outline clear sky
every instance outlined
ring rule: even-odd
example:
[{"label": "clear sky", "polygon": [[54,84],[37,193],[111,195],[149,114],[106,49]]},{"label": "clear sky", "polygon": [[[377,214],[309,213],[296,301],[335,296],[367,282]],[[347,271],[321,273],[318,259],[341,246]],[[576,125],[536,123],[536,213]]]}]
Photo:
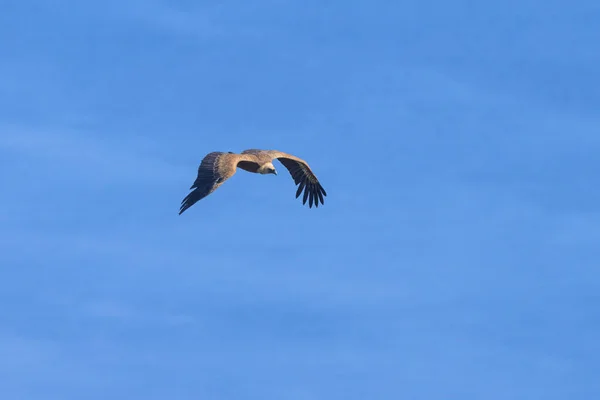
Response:
[{"label": "clear sky", "polygon": [[[239,0],[235,1],[83,0],[10,0],[2,2],[0,16],[0,389],[2,400],[159,399],[361,400],[366,399],[587,400],[600,397],[600,186],[597,179],[600,168],[600,4],[597,0],[411,1]],[[178,210],[203,156],[210,151],[241,151],[248,148],[278,149],[306,158],[328,192],[324,207],[310,209],[297,200],[292,179],[280,164],[278,176],[259,176],[241,171],[218,190],[179,216]]]}]

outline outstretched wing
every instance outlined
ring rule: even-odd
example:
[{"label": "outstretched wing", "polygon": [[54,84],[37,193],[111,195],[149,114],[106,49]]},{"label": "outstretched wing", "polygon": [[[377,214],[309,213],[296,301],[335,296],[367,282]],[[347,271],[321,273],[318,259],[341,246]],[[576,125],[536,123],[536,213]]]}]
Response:
[{"label": "outstretched wing", "polygon": [[326,192],[313,172],[305,161],[293,155],[274,150],[266,152],[274,159],[276,159],[284,165],[290,173],[296,185],[298,186],[296,194],[297,199],[304,190],[302,203],[305,204],[308,198],[309,208],[312,208],[313,202],[317,208],[319,203],[324,204],[324,196],[327,196]]},{"label": "outstretched wing", "polygon": [[198,201],[209,195],[213,192],[228,179],[235,174],[237,165],[241,158],[238,154],[219,152],[211,152],[204,157],[198,169],[197,177],[190,189],[192,191],[182,201],[179,213],[180,215],[186,210]]}]

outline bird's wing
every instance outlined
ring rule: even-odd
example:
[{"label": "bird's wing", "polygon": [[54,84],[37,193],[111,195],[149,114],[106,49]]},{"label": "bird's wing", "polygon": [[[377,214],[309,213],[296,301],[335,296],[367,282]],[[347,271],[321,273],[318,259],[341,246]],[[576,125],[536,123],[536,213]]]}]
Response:
[{"label": "bird's wing", "polygon": [[269,151],[268,150],[254,149],[249,149],[242,151],[241,154],[248,154],[257,156],[262,155],[268,155]]},{"label": "bird's wing", "polygon": [[313,202],[317,208],[319,203],[324,204],[324,196],[327,196],[326,192],[313,172],[305,161],[293,155],[275,150],[266,151],[272,159],[276,159],[284,165],[290,173],[296,185],[298,185],[296,196],[297,199],[304,189],[304,193],[302,202],[305,204],[308,198],[309,204],[309,208],[312,208]]},{"label": "bird's wing", "polygon": [[213,192],[228,179],[235,174],[238,163],[243,162],[247,165],[255,164],[258,169],[258,165],[252,155],[248,155],[220,152],[211,152],[204,157],[198,169],[197,177],[190,189],[191,191],[182,201],[179,214],[181,214],[195,203]]}]

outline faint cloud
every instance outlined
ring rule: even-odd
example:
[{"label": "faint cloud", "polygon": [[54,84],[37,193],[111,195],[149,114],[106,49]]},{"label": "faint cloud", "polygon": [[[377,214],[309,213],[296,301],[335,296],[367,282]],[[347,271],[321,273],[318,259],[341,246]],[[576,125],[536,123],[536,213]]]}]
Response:
[{"label": "faint cloud", "polygon": [[115,2],[112,14],[118,18],[124,17],[134,21],[137,21],[161,31],[177,35],[202,39],[227,36],[259,36],[259,31],[247,24],[242,24],[237,16],[242,15],[253,9],[252,3],[241,2],[234,4],[224,4],[220,3],[199,5],[196,3],[176,4],[159,1],[147,1],[135,0],[127,3]]},{"label": "faint cloud", "polygon": [[198,37],[207,37],[219,35],[224,33],[223,27],[220,27],[214,20],[214,8],[205,6],[201,9],[197,8],[186,10],[179,9],[161,2],[145,2],[131,11],[135,16],[141,20],[160,28],[176,34],[187,35]]},{"label": "faint cloud", "polygon": [[553,231],[552,239],[555,244],[560,245],[581,245],[598,246],[600,243],[600,213],[596,212],[589,212],[585,213],[569,213],[559,218]]},{"label": "faint cloud", "polygon": [[168,182],[189,178],[189,171],[170,164],[155,154],[147,154],[140,150],[145,145],[139,141],[133,140],[123,137],[119,140],[100,138],[87,132],[68,130],[31,129],[14,126],[6,126],[2,128],[3,133],[0,137],[0,153],[34,160],[41,163],[36,168],[43,168],[44,163],[50,163],[53,167],[60,166],[69,168],[64,172],[76,176],[83,174],[87,180],[108,177],[112,180],[123,181],[137,181],[149,183]]},{"label": "faint cloud", "polygon": [[25,389],[33,384],[44,384],[61,385],[68,384],[77,386],[98,383],[103,380],[95,374],[90,373],[89,369],[85,367],[84,362],[77,355],[72,353],[70,348],[63,343],[42,339],[30,338],[4,332],[0,332],[0,373],[2,377],[0,381],[0,390],[5,394],[13,391],[17,392]]},{"label": "faint cloud", "polygon": [[178,313],[169,313],[135,307],[122,301],[111,299],[96,299],[86,302],[84,302],[80,309],[84,316],[96,318],[116,320],[129,323],[142,324],[155,324],[171,326],[178,326],[194,324],[197,320],[189,315]]},{"label": "faint cloud", "polygon": [[124,319],[130,320],[136,318],[139,314],[129,306],[109,300],[105,300],[103,301],[95,301],[84,305],[84,309],[89,315],[101,318]]}]

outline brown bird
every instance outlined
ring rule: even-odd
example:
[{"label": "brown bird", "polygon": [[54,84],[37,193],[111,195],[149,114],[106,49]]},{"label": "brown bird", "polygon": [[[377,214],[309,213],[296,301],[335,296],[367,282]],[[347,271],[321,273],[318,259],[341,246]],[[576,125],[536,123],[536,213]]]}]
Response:
[{"label": "brown bird", "polygon": [[313,202],[317,208],[319,203],[324,204],[324,197],[326,193],[315,175],[305,161],[292,155],[275,150],[266,150],[250,149],[238,154],[230,152],[212,152],[206,155],[199,166],[196,180],[190,188],[191,191],[182,201],[179,213],[180,215],[198,201],[212,193],[228,179],[232,177],[239,168],[249,172],[263,174],[278,174],[272,162],[276,158],[288,169],[297,186],[296,199],[304,190],[303,205],[309,200],[309,208],[312,208]]}]

